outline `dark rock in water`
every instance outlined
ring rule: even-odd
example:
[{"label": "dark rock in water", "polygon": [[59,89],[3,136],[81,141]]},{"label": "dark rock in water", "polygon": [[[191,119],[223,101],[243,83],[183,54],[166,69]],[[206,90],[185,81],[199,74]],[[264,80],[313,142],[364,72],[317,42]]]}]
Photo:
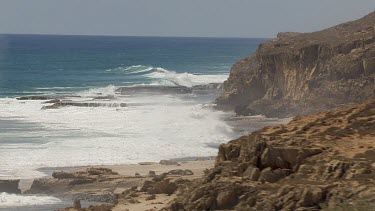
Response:
[{"label": "dark rock in water", "polygon": [[45,104],[50,103],[57,103],[61,101],[58,99],[52,99],[54,100],[50,100],[42,103],[47,103]]},{"label": "dark rock in water", "polygon": [[178,162],[170,160],[161,160],[159,163],[159,164],[164,165],[178,165]]},{"label": "dark rock in water", "polygon": [[224,82],[224,92],[217,100],[218,108],[229,109],[235,109],[238,115],[252,115],[263,114],[269,117],[284,117],[310,113],[339,107],[352,103],[358,103],[375,96],[375,11],[368,15],[358,20],[346,23],[321,31],[310,33],[281,33],[275,38],[260,45],[255,53],[233,65],[228,80]]},{"label": "dark rock in water", "polygon": [[92,99],[115,99],[115,96],[113,95],[108,95],[106,96],[101,96],[95,97]]},{"label": "dark rock in water", "polygon": [[25,96],[16,98],[18,100],[49,100],[54,98],[47,96]]},{"label": "dark rock in water", "polygon": [[0,180],[0,192],[4,192],[14,194],[20,194],[21,192],[21,190],[19,188],[19,179],[15,179],[17,180]]},{"label": "dark rock in water", "polygon": [[180,86],[136,86],[134,87],[121,87],[116,90],[116,92],[121,92],[122,95],[132,94],[143,93],[151,93],[170,94],[185,94],[192,93],[192,89],[188,87]]},{"label": "dark rock in water", "polygon": [[192,175],[194,174],[191,170],[187,169],[183,170],[181,169],[177,169],[175,170],[171,170],[166,174],[171,175],[183,175],[181,176],[186,175]]},{"label": "dark rock in water", "polygon": [[61,101],[56,103],[55,103],[52,105],[48,106],[44,106],[43,105],[42,110],[49,109],[55,109],[68,106],[85,107],[126,107],[126,103],[111,103],[93,102],[81,102],[65,101]]}]

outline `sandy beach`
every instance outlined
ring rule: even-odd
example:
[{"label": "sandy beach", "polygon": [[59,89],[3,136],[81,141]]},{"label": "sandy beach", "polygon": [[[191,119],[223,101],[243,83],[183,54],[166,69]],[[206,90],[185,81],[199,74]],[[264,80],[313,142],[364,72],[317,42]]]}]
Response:
[{"label": "sandy beach", "polygon": [[[159,163],[155,162],[142,162],[137,164],[110,165],[60,168],[47,168],[39,170],[49,175],[41,179],[29,179],[20,181],[20,188],[23,193],[32,194],[43,194],[56,197],[66,202],[70,200],[72,206],[75,199],[80,199],[83,208],[85,206],[95,205],[99,203],[109,204],[117,200],[124,201],[111,209],[115,210],[158,210],[162,208],[175,198],[175,194],[169,194],[163,193],[151,194],[146,191],[141,191],[137,192],[136,200],[123,199],[121,195],[128,190],[136,188],[139,190],[144,186],[145,181],[150,181],[160,176],[167,175],[163,179],[173,182],[177,180],[192,181],[192,180],[202,178],[205,170],[213,168],[215,161],[215,157],[198,157],[196,158],[182,158],[173,160],[163,161]],[[91,169],[110,169],[115,173],[111,174],[102,174],[97,177],[87,174],[85,178],[95,178],[95,181],[82,184],[71,185],[71,182],[83,178],[81,172],[88,172]],[[55,175],[54,172],[61,172],[79,175],[75,178],[62,178]],[[53,209],[61,209],[65,207],[66,205],[56,205]]]}]

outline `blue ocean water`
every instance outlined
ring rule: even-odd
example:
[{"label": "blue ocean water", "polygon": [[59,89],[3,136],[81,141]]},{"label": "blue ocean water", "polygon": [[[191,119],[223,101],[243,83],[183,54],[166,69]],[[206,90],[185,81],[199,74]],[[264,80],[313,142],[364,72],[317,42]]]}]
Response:
[{"label": "blue ocean water", "polygon": [[266,39],[215,38],[187,38],[165,37],[121,37],[99,36],[67,36],[45,35],[0,35],[0,96],[9,96],[33,94],[49,92],[75,91],[95,87],[101,87],[111,85],[119,86],[152,83],[156,80],[141,76],[156,70],[151,68],[161,68],[165,70],[180,73],[204,74],[208,75],[223,74],[228,74],[231,66],[234,62],[248,55],[255,50],[259,43]]}]

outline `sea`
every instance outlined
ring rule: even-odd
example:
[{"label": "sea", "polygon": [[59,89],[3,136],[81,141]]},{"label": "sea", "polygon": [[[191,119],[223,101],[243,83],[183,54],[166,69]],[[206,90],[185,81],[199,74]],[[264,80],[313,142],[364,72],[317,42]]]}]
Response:
[{"label": "sea", "polygon": [[[40,168],[137,163],[147,161],[157,162],[162,159],[216,155],[218,145],[236,137],[234,130],[225,120],[227,113],[213,109],[215,98],[219,95],[222,88],[221,83],[227,79],[231,67],[234,63],[255,51],[258,45],[267,39],[239,38],[203,38],[155,37],[87,36],[32,35],[0,35],[0,179],[29,179],[47,176]],[[15,206],[37,206],[60,203],[59,199],[48,196],[29,196],[0,193],[0,208],[16,210]],[[51,99],[58,99],[63,102],[69,102],[64,106],[47,108],[57,102],[47,102]],[[33,98],[25,100],[16,99],[24,96],[43,96],[47,99]]]}]

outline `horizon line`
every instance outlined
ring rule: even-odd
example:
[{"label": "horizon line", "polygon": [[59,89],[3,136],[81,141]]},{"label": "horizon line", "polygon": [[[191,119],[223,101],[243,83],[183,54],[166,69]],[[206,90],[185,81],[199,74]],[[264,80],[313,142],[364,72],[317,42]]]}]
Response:
[{"label": "horizon line", "polygon": [[82,36],[101,37],[133,37],[158,38],[208,38],[227,39],[272,39],[276,37],[239,37],[233,36],[234,37],[227,36],[229,37],[220,36],[216,37],[206,36],[177,36],[151,35],[104,35],[84,34],[53,34],[25,33],[26,34],[20,33],[0,33],[0,37],[2,35],[28,35],[47,36]]}]

